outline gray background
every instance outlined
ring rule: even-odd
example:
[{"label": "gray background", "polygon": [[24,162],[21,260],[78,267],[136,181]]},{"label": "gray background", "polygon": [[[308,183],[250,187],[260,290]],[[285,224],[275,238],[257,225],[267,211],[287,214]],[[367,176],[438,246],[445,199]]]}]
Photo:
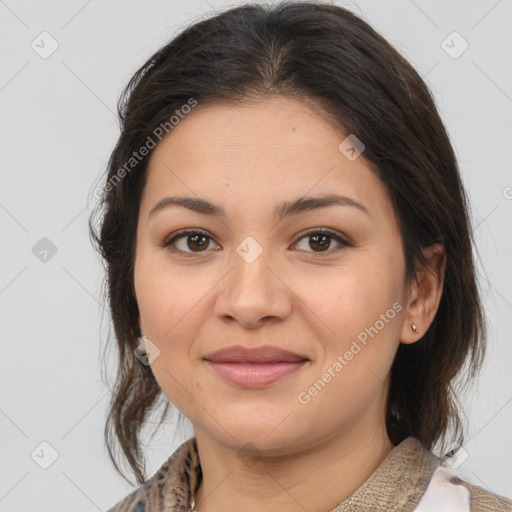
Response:
[{"label": "gray background", "polygon": [[[84,511],[105,510],[133,490],[115,471],[102,444],[108,389],[100,375],[100,350],[109,323],[98,300],[102,271],[88,238],[87,221],[93,202],[92,191],[117,138],[116,102],[121,90],[136,69],[182,26],[234,3],[198,1],[45,1],[0,0],[0,41],[2,64],[0,71],[0,223],[2,246],[0,265],[1,356],[0,361],[0,511]],[[495,492],[512,497],[512,379],[509,365],[512,358],[512,280],[510,269],[512,250],[512,187],[511,159],[512,65],[511,0],[452,1],[390,0],[339,3],[362,15],[409,59],[430,85],[455,147],[471,203],[480,260],[479,275],[489,322],[489,356],[480,380],[464,400],[470,428],[464,450],[467,457],[457,469],[462,478]],[[148,473],[149,477],[192,432],[190,428],[176,435],[171,423],[150,441]],[[52,450],[41,442],[48,442],[59,456],[47,470],[39,466],[50,461]],[[39,55],[51,50],[52,39],[42,33],[46,30],[59,46],[47,59]],[[463,48],[464,40],[470,45],[464,53],[453,59]]]}]

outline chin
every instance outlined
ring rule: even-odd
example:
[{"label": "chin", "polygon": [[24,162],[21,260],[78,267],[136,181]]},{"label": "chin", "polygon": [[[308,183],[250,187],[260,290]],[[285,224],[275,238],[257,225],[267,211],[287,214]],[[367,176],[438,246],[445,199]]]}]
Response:
[{"label": "chin", "polygon": [[[218,423],[213,420],[208,422],[207,428],[202,427],[203,432],[206,431],[208,436],[214,438],[217,442],[234,450],[257,450],[264,451],[268,454],[281,454],[287,452],[286,447],[297,446],[304,443],[303,434],[297,430],[297,425],[306,426],[298,421],[288,422],[292,415],[287,418],[285,413],[275,417],[268,416],[257,420],[245,417],[242,422],[232,415],[231,420],[218,417]],[[311,425],[310,431],[315,431],[315,427]]]}]

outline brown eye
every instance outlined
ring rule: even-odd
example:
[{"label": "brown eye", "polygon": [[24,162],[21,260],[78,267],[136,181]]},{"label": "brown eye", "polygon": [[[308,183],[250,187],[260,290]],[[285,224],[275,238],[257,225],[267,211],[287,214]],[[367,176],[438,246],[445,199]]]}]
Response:
[{"label": "brown eye", "polygon": [[197,251],[196,250],[200,251],[207,248],[209,244],[208,237],[201,234],[195,235],[187,235],[186,237],[187,243],[187,247],[193,251]]},{"label": "brown eye", "polygon": [[321,234],[317,234],[310,237],[310,246],[313,250],[316,247],[323,251],[328,249],[331,243],[331,239],[330,235]]},{"label": "brown eye", "polygon": [[[306,249],[302,248],[301,250],[305,250],[306,252],[321,253],[331,253],[344,248],[351,246],[351,244],[340,236],[330,231],[322,230],[315,231],[310,231],[303,236],[298,242],[309,239]],[[329,248],[334,240],[338,245],[332,249]]]},{"label": "brown eye", "polygon": [[206,252],[212,241],[212,238],[202,231],[192,230],[187,230],[179,232],[163,242],[160,246],[165,247],[170,247],[177,252],[181,252],[187,255],[194,253],[201,253]]}]

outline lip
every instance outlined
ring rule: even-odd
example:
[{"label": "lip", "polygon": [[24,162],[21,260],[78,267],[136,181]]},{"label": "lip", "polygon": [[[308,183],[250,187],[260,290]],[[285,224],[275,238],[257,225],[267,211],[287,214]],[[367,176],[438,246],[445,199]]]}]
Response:
[{"label": "lip", "polygon": [[225,348],[212,353],[204,358],[208,365],[220,376],[225,380],[240,387],[251,388],[258,388],[267,386],[283,378],[296,372],[308,362],[308,358],[286,350],[271,346],[266,346],[250,349],[239,345]]},{"label": "lip", "polygon": [[308,362],[306,361],[291,363],[275,363],[265,364],[243,363],[218,363],[207,361],[208,364],[224,379],[235,385],[246,388],[258,388],[267,386],[297,371]]},{"label": "lip", "polygon": [[296,363],[309,359],[299,354],[273,346],[268,345],[254,348],[249,348],[239,345],[227,347],[211,353],[203,358],[207,360],[216,363],[259,363],[263,364],[286,363]]}]

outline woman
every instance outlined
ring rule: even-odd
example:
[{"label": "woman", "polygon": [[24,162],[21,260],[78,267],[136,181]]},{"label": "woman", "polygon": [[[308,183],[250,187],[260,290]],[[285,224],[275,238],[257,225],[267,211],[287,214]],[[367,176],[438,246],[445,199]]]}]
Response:
[{"label": "woman", "polygon": [[[101,205],[101,226],[90,230],[106,263],[108,292],[119,356],[119,369],[106,428],[107,445],[114,464],[113,440],[117,440],[140,486],[110,511],[365,511],[463,511],[512,510],[512,502],[456,478],[431,449],[464,442],[452,384],[464,364],[468,376],[475,375],[484,354],[484,318],[476,284],[467,201],[451,145],[428,90],[414,69],[373,29],[347,10],[329,4],[287,3],[269,7],[246,4],[192,25],[153,56],[131,79],[120,104],[122,131],[109,163]],[[147,481],[138,437],[143,423],[162,394],[193,423],[194,435]]]}]

